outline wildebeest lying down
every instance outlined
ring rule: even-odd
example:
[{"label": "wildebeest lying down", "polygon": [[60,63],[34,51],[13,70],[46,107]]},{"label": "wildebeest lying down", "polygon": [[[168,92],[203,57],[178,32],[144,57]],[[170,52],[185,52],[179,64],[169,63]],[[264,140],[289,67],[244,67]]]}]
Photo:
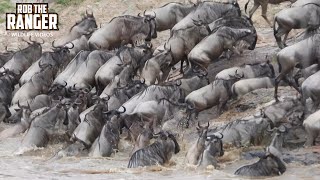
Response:
[{"label": "wildebeest lying down", "polygon": [[247,79],[241,80],[237,82],[232,85],[232,92],[233,96],[238,97],[240,97],[248,93],[257,89],[266,88],[270,88],[274,87],[274,79],[272,79],[268,77],[265,77],[261,78],[257,78]]},{"label": "wildebeest lying down", "polygon": [[127,15],[122,16],[114,17],[110,22],[99,29],[93,33],[88,42],[90,50],[101,49],[111,49],[120,47],[120,45],[124,45],[129,43],[133,45],[137,45],[136,43],[142,39],[150,42],[152,38],[156,38],[157,36],[155,18],[155,16],[145,15],[143,17],[139,17]]},{"label": "wildebeest lying down", "polygon": [[248,176],[275,176],[282,175],[286,170],[286,166],[282,160],[281,161],[281,157],[279,157],[272,151],[274,150],[268,150],[271,148],[267,148],[266,153],[267,154],[262,157],[261,157],[259,161],[253,164],[244,166],[240,168],[234,173],[235,175]]},{"label": "wildebeest lying down", "polygon": [[235,76],[235,74],[239,74],[244,76],[243,79],[255,78],[262,77],[268,77],[273,78],[275,75],[274,69],[272,64],[267,61],[267,62],[248,64],[244,64],[238,67],[233,67],[220,71],[215,77],[215,79],[226,79],[224,80],[231,79],[229,78]]},{"label": "wildebeest lying down", "polygon": [[303,125],[307,133],[307,140],[305,144],[305,146],[311,146],[315,145],[315,141],[318,136],[319,136],[320,132],[320,110],[317,111],[309,116],[308,117],[308,118],[303,121]]},{"label": "wildebeest lying down", "polygon": [[[320,4],[314,3],[307,3],[307,4],[300,6],[284,9],[275,15],[274,23],[273,27],[274,31],[274,35],[278,45],[281,49],[285,47],[286,46],[285,42],[289,33],[292,29],[300,29],[305,28],[309,30],[317,29],[319,27],[320,23]],[[282,41],[281,38],[283,35],[284,35],[284,37]],[[276,24],[278,24],[278,27],[276,27]]]},{"label": "wildebeest lying down", "polygon": [[128,168],[133,168],[146,166],[159,165],[163,165],[168,164],[173,154],[177,154],[180,150],[179,144],[177,142],[175,137],[171,134],[170,133],[161,131],[159,134],[159,137],[156,142],[146,147],[135,152],[131,157],[129,161]]},{"label": "wildebeest lying down", "polygon": [[238,41],[247,36],[252,34],[253,32],[249,29],[237,29],[226,27],[221,27],[214,33],[208,36],[195,46],[188,55],[188,60],[190,61],[192,69],[193,68],[199,68],[207,72],[207,68],[211,62],[216,61],[221,55],[224,51],[229,49],[237,54],[240,54],[237,49],[234,48],[234,44]]}]

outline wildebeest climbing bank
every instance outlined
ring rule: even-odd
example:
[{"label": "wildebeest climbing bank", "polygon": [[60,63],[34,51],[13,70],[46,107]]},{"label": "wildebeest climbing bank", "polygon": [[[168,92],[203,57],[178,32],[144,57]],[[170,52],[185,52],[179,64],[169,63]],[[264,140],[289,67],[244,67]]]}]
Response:
[{"label": "wildebeest climbing bank", "polygon": [[[320,66],[320,0],[224,0],[204,1],[200,0],[178,1],[116,1],[84,0],[80,2],[40,1],[49,5],[48,12],[59,14],[59,31],[52,31],[52,37],[20,37],[17,42],[15,38],[6,36],[0,37],[0,108],[0,165],[3,169],[0,178],[13,177],[19,179],[51,178],[72,179],[183,179],[216,179],[276,177],[280,179],[320,178]],[[7,11],[11,13],[16,1],[12,1]],[[254,12],[261,6],[262,15]]]}]

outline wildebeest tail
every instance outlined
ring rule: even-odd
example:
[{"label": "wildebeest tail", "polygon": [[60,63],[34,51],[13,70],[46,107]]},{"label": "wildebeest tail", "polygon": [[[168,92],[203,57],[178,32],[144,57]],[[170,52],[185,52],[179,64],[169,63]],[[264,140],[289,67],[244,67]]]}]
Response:
[{"label": "wildebeest tail", "polygon": [[277,55],[277,58],[276,56],[278,65],[279,73],[280,73],[282,69],[281,63],[279,61],[279,55]]},{"label": "wildebeest tail", "polygon": [[250,1],[251,0],[248,0],[246,4],[245,5],[245,13],[247,13],[247,8]]},{"label": "wildebeest tail", "polygon": [[231,89],[232,97],[234,99],[238,96],[235,89],[235,85],[233,85]]}]

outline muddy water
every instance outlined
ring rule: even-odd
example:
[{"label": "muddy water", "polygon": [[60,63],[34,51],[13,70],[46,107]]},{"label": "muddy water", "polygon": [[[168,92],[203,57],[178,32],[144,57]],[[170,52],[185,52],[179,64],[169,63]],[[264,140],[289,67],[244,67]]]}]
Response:
[{"label": "muddy water", "polygon": [[[62,148],[63,144],[59,143],[50,145],[46,148],[36,150],[21,156],[13,154],[18,148],[23,135],[1,141],[0,152],[0,179],[90,179],[141,179],[231,179],[235,178],[240,179],[232,174],[235,170],[242,165],[250,163],[255,161],[255,159],[249,161],[243,160],[232,161],[220,163],[221,167],[217,170],[212,168],[202,169],[196,169],[195,167],[187,166],[183,163],[185,152],[185,148],[177,155],[172,158],[171,165],[164,167],[157,166],[153,167],[133,169],[127,169],[126,167],[129,159],[128,154],[130,147],[126,142],[122,142],[122,150],[113,157],[109,158],[70,157],[57,160],[51,160],[51,158],[58,150]],[[274,179],[320,179],[320,165],[304,166],[297,164],[289,164],[287,170],[283,175]],[[226,153],[226,160],[231,155],[236,156],[239,151]]]}]

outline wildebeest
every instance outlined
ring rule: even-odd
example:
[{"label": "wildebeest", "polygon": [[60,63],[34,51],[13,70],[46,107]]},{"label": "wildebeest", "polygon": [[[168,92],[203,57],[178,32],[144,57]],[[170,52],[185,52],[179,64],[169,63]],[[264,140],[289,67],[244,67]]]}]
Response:
[{"label": "wildebeest", "polygon": [[42,47],[40,45],[44,43],[40,43],[31,40],[31,35],[29,39],[32,42],[24,41],[28,43],[28,47],[25,48],[21,50],[15,52],[11,59],[6,63],[2,67],[8,70],[17,74],[20,73],[20,76],[36,61],[41,57]]},{"label": "wildebeest", "polygon": [[267,118],[251,116],[249,116],[242,119],[236,120],[227,124],[212,130],[209,130],[208,134],[210,135],[212,131],[215,132],[219,132],[223,134],[223,138],[222,140],[224,144],[229,144],[233,145],[237,147],[246,146],[253,144],[254,145],[259,145],[261,144],[264,137],[264,133],[270,124],[270,122]]},{"label": "wildebeest", "polygon": [[266,88],[273,88],[274,86],[274,79],[272,79],[268,77],[263,77],[261,78],[257,78],[245,79],[238,81],[232,85],[232,90],[231,90],[234,97],[240,97],[248,93],[257,89]]},{"label": "wildebeest", "polygon": [[237,2],[227,3],[221,3],[209,1],[203,1],[205,2],[200,2],[195,10],[191,12],[184,18],[175,25],[172,29],[172,31],[178,30],[180,29],[184,29],[187,27],[194,26],[193,21],[193,20],[200,21],[207,23],[211,23],[217,19],[223,16],[240,16],[241,14],[240,8],[238,3]]},{"label": "wildebeest", "polygon": [[152,85],[143,91],[135,95],[130,99],[122,105],[126,108],[126,110],[125,114],[129,114],[133,112],[137,105],[142,102],[150,101],[155,100],[157,101],[163,98],[169,99],[174,102],[183,100],[185,96],[185,94],[181,88],[180,89],[181,82],[178,81],[176,84],[172,85]]},{"label": "wildebeest", "polygon": [[6,51],[4,52],[0,52],[0,67],[1,67],[7,62],[11,59],[15,52],[13,51],[9,51],[7,47],[7,46],[5,47]]},{"label": "wildebeest", "polygon": [[155,165],[164,165],[168,163],[171,158],[173,154],[177,154],[180,150],[179,144],[178,144],[174,135],[170,134],[171,133],[161,131],[159,137],[156,142],[146,147],[135,152],[131,157],[128,164],[128,168],[132,168]]},{"label": "wildebeest", "polygon": [[60,119],[61,117],[65,117],[65,112],[61,104],[57,104],[57,105],[41,115],[36,117],[32,122],[28,131],[27,132],[26,136],[23,138],[22,143],[22,148],[24,148],[45,147],[49,141],[51,134],[52,136],[55,132],[55,126],[58,120],[59,121],[64,121],[64,118]]},{"label": "wildebeest", "polygon": [[67,66],[55,79],[53,83],[53,85],[58,84],[62,85],[66,85],[66,81],[72,76],[81,65],[83,63],[86,61],[88,56],[91,52],[92,51],[80,51]]},{"label": "wildebeest", "polygon": [[12,99],[12,105],[16,104],[19,102],[23,102],[33,98],[40,94],[46,94],[48,91],[53,81],[53,76],[57,71],[56,67],[52,66],[49,64],[45,65],[41,65],[39,61],[39,65],[41,69],[41,71],[32,76],[32,78],[19,89],[15,94]]},{"label": "wildebeest", "polygon": [[318,136],[319,136],[320,124],[320,110],[317,111],[310,115],[303,121],[303,125],[307,133],[307,140],[305,144],[305,146],[311,146],[315,145],[315,141]]},{"label": "wildebeest", "polygon": [[319,69],[319,68],[318,64],[314,64],[308,67],[303,69],[298,69],[297,67],[297,71],[294,75],[294,79],[298,85],[299,83],[300,87],[304,81],[310,76],[316,73]]},{"label": "wildebeest", "polygon": [[83,15],[82,19],[76,22],[70,29],[69,33],[68,33],[55,41],[53,42],[54,46],[57,46],[62,47],[68,43],[74,40],[79,38],[83,35],[91,34],[97,27],[96,21],[92,13],[88,13],[87,10],[85,15]]},{"label": "wildebeest", "polygon": [[112,111],[106,112],[114,115],[103,127],[100,134],[96,139],[92,145],[91,150],[90,148],[89,154],[90,156],[99,157],[109,157],[118,149],[118,145],[120,140],[120,131],[122,128],[122,123],[120,118],[118,117],[120,113],[124,113],[123,112],[119,112],[115,110],[110,110]]},{"label": "wildebeest", "polygon": [[102,27],[93,33],[88,42],[90,50],[101,49],[111,49],[120,47],[120,45],[124,45],[129,43],[133,45],[137,45],[137,42],[142,40],[151,41],[152,38],[156,38],[157,36],[155,18],[155,16],[149,15],[144,15],[144,17],[139,17],[127,15],[115,17],[107,24]]},{"label": "wildebeest", "polygon": [[5,71],[0,78],[0,98],[5,105],[10,105],[12,100],[12,96],[14,89],[15,84],[18,82],[18,78],[20,75],[21,74],[16,74],[13,72],[6,70]]},{"label": "wildebeest", "polygon": [[112,57],[113,57],[114,54],[112,53],[99,50],[94,50],[96,51],[93,51],[88,55],[86,60],[76,69],[66,82],[67,82],[67,86],[70,87],[74,86],[81,89],[89,88],[94,86],[95,85],[95,81],[94,77],[99,68]]},{"label": "wildebeest", "polygon": [[[177,2],[170,2],[158,8],[152,10],[150,10],[156,14],[156,18],[155,19],[157,27],[156,25],[157,32],[158,31],[162,31],[170,29],[181,20],[186,16],[193,10],[197,7],[196,6],[195,4],[185,4]],[[148,12],[148,10],[146,14],[151,14]]]},{"label": "wildebeest", "polygon": [[221,139],[223,138],[223,134],[219,133],[217,133],[207,137],[206,141],[205,148],[199,161],[199,166],[207,167],[207,166],[211,165],[215,167],[218,167],[217,161],[216,157],[225,155],[224,154],[223,145],[223,143]]},{"label": "wildebeest", "polygon": [[194,165],[198,165],[200,159],[202,154],[205,149],[205,142],[207,138],[207,133],[209,125],[209,121],[207,125],[208,126],[200,126],[199,121],[196,128],[199,136],[196,141],[197,142],[193,142],[191,147],[189,149],[186,155],[186,163]]},{"label": "wildebeest", "polygon": [[282,160],[281,161],[281,157],[278,157],[272,150],[268,150],[271,148],[267,148],[266,153],[267,154],[262,157],[261,157],[259,161],[250,165],[248,165],[241,167],[234,173],[235,175],[248,176],[278,176],[283,174],[286,170],[286,166]]},{"label": "wildebeest", "polygon": [[190,61],[192,69],[197,67],[205,71],[207,70],[207,68],[211,62],[216,61],[224,51],[229,49],[237,54],[241,54],[234,47],[235,43],[243,38],[252,34],[252,30],[248,29],[237,29],[226,27],[225,26],[220,28],[212,34],[208,36],[195,46],[188,55],[188,61]]},{"label": "wildebeest", "polygon": [[[69,54],[69,48],[65,47],[67,48],[55,48],[54,47],[53,52],[43,52],[40,58],[27,69],[22,75],[19,81],[19,85],[21,86],[27,82],[31,79],[33,75],[41,71],[39,64],[44,65],[48,65],[50,64],[51,66],[59,68],[63,64],[65,64],[69,62],[70,61]],[[54,74],[52,78],[55,78],[55,74]]]},{"label": "wildebeest", "polygon": [[[320,42],[320,35],[318,34],[303,40],[295,44],[285,48],[278,52],[277,56],[277,60],[279,67],[279,75],[276,77],[275,82],[275,89],[274,96],[277,101],[278,101],[277,93],[278,89],[278,85],[281,80],[285,80],[288,84],[292,86],[299,92],[301,92],[297,85],[294,81],[291,73],[292,73],[293,70],[297,65],[301,67],[301,68],[305,68],[313,64],[318,63],[318,56],[319,58],[318,51],[318,46]],[[301,48],[306,49],[303,51],[301,51]]]},{"label": "wildebeest", "polygon": [[8,106],[5,102],[4,103],[0,97],[0,122],[4,121],[4,119],[10,117],[11,115],[10,110],[9,112]]},{"label": "wildebeest", "polygon": [[[292,3],[293,3],[298,0],[254,0],[254,5],[249,12],[249,17],[252,18],[252,16],[256,10],[257,10],[260,5],[262,9],[261,17],[262,16],[264,18],[269,25],[271,28],[272,26],[272,25],[270,21],[268,20],[267,16],[267,12],[268,4],[279,4],[283,2],[290,1]],[[245,5],[245,11],[247,14],[247,7],[250,0],[248,0],[248,1]]]},{"label": "wildebeest", "polygon": [[196,112],[196,117],[198,112],[208,109],[214,106],[218,105],[218,110],[220,115],[225,108],[227,101],[232,97],[231,88],[234,83],[243,77],[244,76],[241,77],[237,75],[233,78],[228,80],[218,79],[208,85],[201,88],[192,92],[188,95],[186,96],[185,101],[188,107],[188,109],[191,109]]},{"label": "wildebeest", "polygon": [[[152,53],[151,50],[152,45],[141,45],[143,46],[130,47],[122,46],[117,52],[115,56],[114,56],[103,65],[99,68],[95,75],[95,80],[99,95],[104,89],[115,77],[115,76],[120,74],[121,73],[127,73],[123,71],[125,67],[130,67],[126,69],[129,70],[133,71],[129,74],[124,74],[128,77],[134,76],[137,72],[138,71],[142,72],[142,68],[145,62],[150,58]],[[121,79],[119,80],[123,80],[125,79]]]},{"label": "wildebeest", "polygon": [[[285,47],[286,46],[285,42],[289,33],[292,29],[300,29],[305,28],[309,30],[317,29],[319,27],[320,23],[320,4],[312,3],[308,3],[302,6],[294,7],[288,9],[284,9],[275,15],[274,23],[273,26],[274,32],[274,36],[276,40],[278,45],[281,49]],[[284,35],[283,41],[281,38]],[[278,27],[275,26],[278,25]]]},{"label": "wildebeest", "polygon": [[303,108],[304,108],[302,104],[299,99],[293,98],[287,98],[282,101],[271,105],[265,108],[262,111],[263,116],[269,118],[267,119],[271,120],[274,126],[278,126],[282,123],[286,122],[290,122],[289,121],[288,117],[290,117],[290,114],[294,114],[294,116],[302,116],[303,114]]},{"label": "wildebeest", "polygon": [[150,141],[153,137],[153,135],[152,131],[149,127],[145,127],[135,140],[134,146],[130,153],[130,156],[137,151],[137,150],[142,149],[150,144]]},{"label": "wildebeest", "polygon": [[268,77],[273,78],[275,75],[274,69],[272,64],[268,61],[266,62],[250,64],[244,64],[238,67],[233,67],[220,71],[215,77],[215,79],[229,79],[237,73],[238,74],[240,74],[244,76],[243,78],[245,79],[263,77]]},{"label": "wildebeest", "polygon": [[319,86],[320,84],[319,80],[320,76],[320,71],[318,71],[318,72],[314,74],[309,77],[303,82],[301,86],[302,96],[302,101],[304,105],[306,105],[306,101],[309,97],[311,98],[313,103],[313,108],[317,110],[320,102],[320,90]]}]

